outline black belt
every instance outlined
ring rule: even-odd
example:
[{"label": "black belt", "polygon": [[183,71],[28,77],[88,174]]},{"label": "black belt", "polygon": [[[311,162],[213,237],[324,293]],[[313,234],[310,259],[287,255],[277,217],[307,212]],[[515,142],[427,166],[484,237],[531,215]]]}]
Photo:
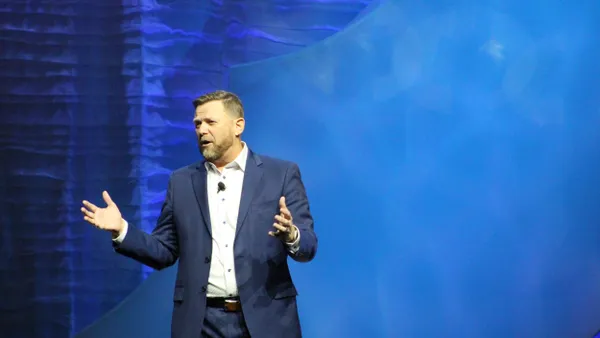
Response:
[{"label": "black belt", "polygon": [[241,305],[239,297],[223,298],[225,297],[207,297],[207,307],[219,308],[223,309],[228,312],[238,312],[242,311]]}]

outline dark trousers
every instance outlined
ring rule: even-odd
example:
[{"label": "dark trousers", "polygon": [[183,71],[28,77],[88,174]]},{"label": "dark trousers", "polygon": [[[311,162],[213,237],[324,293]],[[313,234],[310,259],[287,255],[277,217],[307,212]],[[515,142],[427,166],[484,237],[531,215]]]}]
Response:
[{"label": "dark trousers", "polygon": [[251,338],[245,322],[244,317],[242,312],[227,312],[221,308],[207,307],[203,325],[202,336],[204,338]]}]

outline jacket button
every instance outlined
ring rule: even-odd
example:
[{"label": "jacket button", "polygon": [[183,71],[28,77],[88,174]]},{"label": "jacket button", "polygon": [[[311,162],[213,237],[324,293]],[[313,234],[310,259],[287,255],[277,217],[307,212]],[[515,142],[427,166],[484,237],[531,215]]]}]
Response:
[{"label": "jacket button", "polygon": [[208,263],[210,262],[210,258],[209,257],[205,257],[205,263],[209,264]]},{"label": "jacket button", "polygon": [[207,290],[206,286],[204,286],[201,288],[202,292],[202,293],[206,292],[206,288]]}]

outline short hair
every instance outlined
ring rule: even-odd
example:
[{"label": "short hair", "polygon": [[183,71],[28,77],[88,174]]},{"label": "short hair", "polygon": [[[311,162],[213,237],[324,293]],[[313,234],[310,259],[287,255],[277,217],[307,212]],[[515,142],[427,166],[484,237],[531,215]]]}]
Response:
[{"label": "short hair", "polygon": [[193,104],[194,108],[195,108],[209,102],[214,101],[221,101],[227,112],[232,116],[236,118],[244,118],[244,111],[242,103],[238,96],[233,93],[222,90],[218,90],[203,95],[193,100]]}]

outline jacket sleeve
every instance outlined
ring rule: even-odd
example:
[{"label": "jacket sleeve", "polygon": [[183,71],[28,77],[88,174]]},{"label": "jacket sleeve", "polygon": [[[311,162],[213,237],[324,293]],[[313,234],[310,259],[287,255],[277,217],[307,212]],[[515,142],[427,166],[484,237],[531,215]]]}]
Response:
[{"label": "jacket sleeve", "polygon": [[116,252],[128,257],[132,258],[141,263],[157,270],[163,269],[173,265],[177,261],[179,254],[179,249],[177,233],[173,215],[173,179],[172,175],[169,179],[166,197],[154,230],[149,234],[139,229],[128,224],[125,236],[121,241],[114,241],[113,246]]},{"label": "jacket sleeve", "polygon": [[298,228],[300,239],[297,249],[289,252],[290,257],[299,262],[308,262],[312,260],[316,254],[318,244],[318,240],[314,230],[314,222],[311,214],[306,190],[301,178],[300,170],[297,164],[292,164],[288,169],[285,180],[284,193],[287,208],[290,210],[293,220],[294,225]]}]

